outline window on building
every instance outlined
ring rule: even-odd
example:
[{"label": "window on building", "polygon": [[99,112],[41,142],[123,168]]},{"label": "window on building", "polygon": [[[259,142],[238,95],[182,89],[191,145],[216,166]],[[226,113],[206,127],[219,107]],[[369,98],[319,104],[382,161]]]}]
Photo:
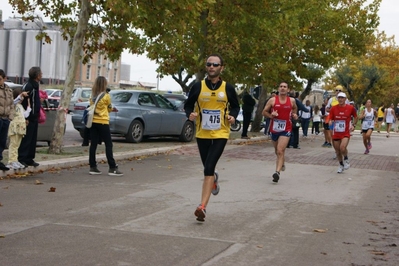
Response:
[{"label": "window on building", "polygon": [[91,74],[90,76],[91,70],[91,65],[87,65],[86,78],[88,80],[92,79],[91,78]]},{"label": "window on building", "polygon": [[97,76],[101,76],[101,66],[98,66],[97,72]]},{"label": "window on building", "polygon": [[114,69],[114,71],[113,82],[117,82],[117,69]]}]

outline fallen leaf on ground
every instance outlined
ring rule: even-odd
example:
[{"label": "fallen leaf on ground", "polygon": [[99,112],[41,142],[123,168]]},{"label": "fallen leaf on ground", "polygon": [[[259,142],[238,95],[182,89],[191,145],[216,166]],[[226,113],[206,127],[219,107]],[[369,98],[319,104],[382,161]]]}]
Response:
[{"label": "fallen leaf on ground", "polygon": [[51,187],[48,191],[49,192],[55,192],[56,188],[55,187]]},{"label": "fallen leaf on ground", "polygon": [[328,230],[325,229],[313,229],[313,232],[324,233]]},{"label": "fallen leaf on ground", "polygon": [[40,181],[38,180],[37,180],[35,180],[35,184],[38,185],[44,184]]},{"label": "fallen leaf on ground", "polygon": [[385,252],[381,251],[371,250],[370,252],[375,255],[385,255]]}]

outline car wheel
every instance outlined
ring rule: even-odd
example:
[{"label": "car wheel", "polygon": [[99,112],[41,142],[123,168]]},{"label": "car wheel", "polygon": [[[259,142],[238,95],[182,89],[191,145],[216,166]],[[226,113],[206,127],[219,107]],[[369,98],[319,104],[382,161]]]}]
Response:
[{"label": "car wheel", "polygon": [[235,123],[230,125],[230,129],[233,131],[239,131],[241,128],[241,122],[237,120],[236,119]]},{"label": "car wheel", "polygon": [[179,138],[180,141],[184,142],[188,142],[192,141],[192,140],[194,136],[194,124],[192,122],[188,121],[187,120],[183,127],[181,134]]},{"label": "car wheel", "polygon": [[128,142],[137,143],[141,142],[143,138],[144,128],[142,123],[138,120],[134,120],[131,124],[127,135],[126,138],[126,139]]}]

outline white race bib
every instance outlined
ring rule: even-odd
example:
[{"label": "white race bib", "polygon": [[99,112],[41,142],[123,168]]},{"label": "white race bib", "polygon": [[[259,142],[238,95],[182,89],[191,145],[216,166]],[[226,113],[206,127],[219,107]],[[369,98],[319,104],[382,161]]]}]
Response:
[{"label": "white race bib", "polygon": [[203,130],[217,130],[221,128],[221,111],[219,110],[215,110],[203,109],[202,112],[202,123],[201,125]]},{"label": "white race bib", "polygon": [[285,120],[273,119],[273,131],[277,132],[281,132],[285,131],[286,126],[286,122]]},{"label": "white race bib", "polygon": [[339,121],[334,121],[334,131],[337,132],[345,132],[345,121],[343,120],[337,120]]}]

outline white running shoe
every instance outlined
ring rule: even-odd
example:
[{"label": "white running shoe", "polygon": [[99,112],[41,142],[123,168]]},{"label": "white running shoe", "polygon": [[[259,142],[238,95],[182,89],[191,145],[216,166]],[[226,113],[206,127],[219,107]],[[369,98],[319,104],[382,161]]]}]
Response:
[{"label": "white running shoe", "polygon": [[23,169],[27,167],[25,166],[19,162],[16,162],[16,164],[20,167],[18,168]]},{"label": "white running shoe", "polygon": [[350,164],[348,159],[346,160],[344,160],[344,169],[347,170],[350,168]]},{"label": "white running shoe", "polygon": [[339,167],[337,171],[337,173],[342,173],[344,170],[344,166],[340,165],[339,166]]},{"label": "white running shoe", "polygon": [[11,165],[13,169],[18,170],[16,169],[21,169],[21,168],[17,162],[12,162]]}]

